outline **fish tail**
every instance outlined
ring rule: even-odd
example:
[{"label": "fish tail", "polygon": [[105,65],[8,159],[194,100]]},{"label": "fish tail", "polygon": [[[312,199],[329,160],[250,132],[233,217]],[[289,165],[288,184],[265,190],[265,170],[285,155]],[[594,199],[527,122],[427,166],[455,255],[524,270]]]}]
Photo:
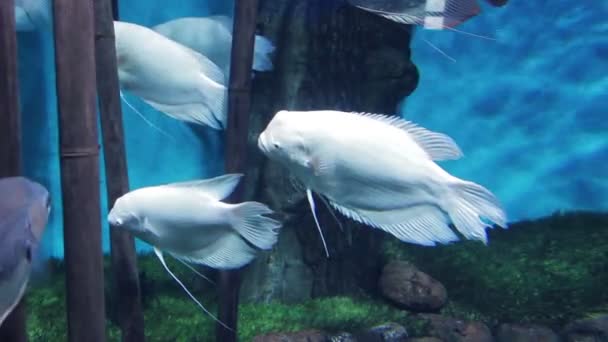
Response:
[{"label": "fish tail", "polygon": [[501,227],[507,228],[506,215],[502,208],[497,198],[488,190],[482,186],[472,182],[461,180],[449,184],[452,194],[447,209],[449,216],[457,230],[466,238],[480,240],[487,245],[487,238],[485,228],[493,225],[488,220]]},{"label": "fish tail", "polygon": [[271,41],[267,38],[262,36],[256,35],[255,38],[253,68],[256,71],[268,71],[273,70],[273,63],[270,56],[274,51],[275,47]]},{"label": "fish tail", "polygon": [[265,250],[271,249],[278,239],[278,233],[281,226],[280,222],[264,215],[273,213],[273,211],[264,204],[252,201],[234,205],[231,210],[232,216],[232,224],[234,229],[244,238],[249,242],[259,248]]}]

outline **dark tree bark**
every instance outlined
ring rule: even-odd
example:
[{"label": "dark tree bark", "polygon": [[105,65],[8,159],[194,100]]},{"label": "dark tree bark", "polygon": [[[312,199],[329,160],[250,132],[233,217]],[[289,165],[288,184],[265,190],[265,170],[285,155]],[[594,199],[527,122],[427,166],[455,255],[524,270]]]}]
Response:
[{"label": "dark tree bark", "polygon": [[[115,45],[115,39],[113,21],[117,12],[113,12],[112,1],[117,6],[116,1],[108,0],[94,0],[96,33],[95,43],[98,98],[100,113],[104,153],[108,207],[112,207],[118,198],[129,191],[129,185],[119,85]],[[118,321],[122,335],[122,341],[136,342],[145,341],[143,312],[141,302],[141,296],[134,239],[128,232],[110,228],[112,275],[112,307],[117,314]]]},{"label": "dark tree bark", "polygon": [[[15,28],[14,5],[14,0],[2,0],[0,4],[0,120],[0,177],[18,176],[22,174],[21,145],[21,121],[19,107],[19,94],[17,64],[17,45]],[[6,341],[23,342],[27,341],[26,324],[26,313],[24,297],[13,310],[0,327],[0,341]]]},{"label": "dark tree bark", "polygon": [[60,158],[64,224],[64,254],[66,269],[68,340],[75,342],[98,342],[105,341],[105,322],[104,283],[101,232],[99,153],[97,126],[94,27],[93,0],[54,0],[55,57],[57,77],[57,90],[59,113]]},{"label": "dark tree bark", "polygon": [[[251,82],[251,71],[253,63],[253,55],[257,10],[257,0],[235,0],[233,36],[229,85],[228,121],[225,133],[226,154],[225,161],[225,167],[226,173],[244,173],[246,168],[247,138],[249,121]],[[219,324],[217,326],[216,341],[221,342],[237,341],[237,328],[240,279],[240,270],[219,271],[219,320],[232,329],[230,330]],[[241,183],[226,201],[233,203],[241,202],[243,198],[243,184]]]},{"label": "dark tree bark", "polygon": [[274,299],[287,302],[328,295],[348,294],[375,290],[382,263],[379,252],[385,233],[357,225],[336,213],[344,228],[343,233],[323,203],[317,200],[317,211],[330,251],[330,259],[326,257],[304,193],[293,188],[286,170],[262,156],[257,147],[256,138],[278,110],[309,110],[328,109],[395,114],[398,103],[415,89],[418,81],[418,73],[410,58],[411,27],[398,24],[350,6],[343,0],[260,0],[258,23],[259,33],[269,38],[277,47],[274,56],[275,70],[269,73],[257,73],[253,85],[253,106],[249,134],[249,157],[245,198],[257,200],[267,204],[279,213],[284,224],[277,244],[272,252],[261,254],[243,276],[243,300],[267,302]]}]

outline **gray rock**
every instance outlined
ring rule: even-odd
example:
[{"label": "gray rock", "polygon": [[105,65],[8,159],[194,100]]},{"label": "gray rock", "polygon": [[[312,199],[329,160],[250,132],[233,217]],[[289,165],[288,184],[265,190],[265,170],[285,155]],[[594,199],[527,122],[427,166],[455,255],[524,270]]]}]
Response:
[{"label": "gray rock", "polygon": [[324,333],[320,331],[316,330],[309,330],[305,331],[286,333],[273,333],[261,335],[254,337],[253,342],[328,342],[328,336]]},{"label": "gray rock", "polygon": [[330,342],[358,342],[355,336],[350,333],[346,332],[342,332],[332,336],[328,338]]},{"label": "gray rock", "polygon": [[357,341],[362,342],[404,342],[407,340],[408,336],[407,330],[402,326],[396,323],[390,322],[392,323],[388,323],[376,326],[368,330],[357,337]]},{"label": "gray rock", "polygon": [[442,308],[447,302],[447,293],[445,287],[439,282],[425,273],[419,270],[412,264],[408,262],[398,261],[393,261],[386,265],[383,270],[379,283],[381,293],[387,298],[399,306],[412,311],[421,312],[435,312]]},{"label": "gray rock", "polygon": [[608,315],[603,315],[595,318],[579,320],[572,322],[564,327],[563,334],[567,342],[608,342]]},{"label": "gray rock", "polygon": [[468,321],[440,315],[436,314],[424,314],[420,315],[429,321],[430,335],[441,339],[446,342],[493,342],[494,340],[489,328],[483,322]]},{"label": "gray rock", "polygon": [[498,328],[495,335],[497,342],[560,342],[560,337],[549,328],[544,326],[528,324],[524,325],[510,324],[501,324]]}]

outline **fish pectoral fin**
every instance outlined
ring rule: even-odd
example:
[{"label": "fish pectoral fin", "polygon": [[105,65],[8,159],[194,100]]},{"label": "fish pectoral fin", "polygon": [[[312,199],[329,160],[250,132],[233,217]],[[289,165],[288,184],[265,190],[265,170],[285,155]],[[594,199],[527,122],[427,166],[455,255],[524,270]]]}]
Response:
[{"label": "fish pectoral fin", "polygon": [[306,191],[307,197],[315,223],[319,232],[321,240],[323,244],[326,253],[326,257],[329,258],[329,253],[327,245],[321,228],[316,214],[316,211],[314,199],[312,191],[308,188]]},{"label": "fish pectoral fin", "polygon": [[245,202],[231,207],[232,223],[233,228],[244,238],[252,244],[261,249],[268,250],[272,248],[278,239],[279,228],[281,227],[281,223],[271,218],[263,216],[274,212],[264,204],[251,201],[253,202]]},{"label": "fish pectoral fin", "polygon": [[398,128],[403,130],[410,135],[419,146],[428,154],[431,159],[436,161],[447,160],[455,160],[461,158],[463,154],[460,148],[451,137],[445,134],[432,131],[422,127],[410,121],[403,119],[398,116],[389,116],[381,114],[367,113],[360,113],[354,112],[353,114],[370,118]]},{"label": "fish pectoral fin", "polygon": [[345,216],[353,220],[385,231],[402,241],[420,245],[433,246],[437,243],[445,244],[459,239],[449,226],[446,214],[437,207],[429,204],[422,204],[406,208],[380,211],[353,209],[342,206],[334,202],[330,201],[331,205],[338,211]]},{"label": "fish pectoral fin", "polygon": [[180,259],[186,262],[208,266],[215,269],[234,269],[239,268],[249,263],[255,258],[256,250],[248,245],[237,233],[226,233],[207,247],[187,253],[169,253],[174,257]]},{"label": "fish pectoral fin", "polygon": [[227,174],[208,179],[173,183],[163,185],[164,187],[185,188],[190,188],[198,190],[218,201],[226,198],[231,194],[239,183],[243,176],[243,174],[237,173],[232,174]]},{"label": "fish pectoral fin", "polygon": [[189,122],[201,125],[206,125],[214,129],[219,130],[223,129],[222,123],[217,119],[212,111],[205,105],[202,102],[198,103],[172,104],[164,104],[141,98],[142,100],[157,110],[177,120]]},{"label": "fish pectoral fin", "polygon": [[171,271],[166,264],[162,251],[158,248],[154,246],[154,251],[161,263],[165,269],[171,276],[182,288],[195,303],[207,314],[211,317],[217,322],[226,328],[230,330],[233,330],[226,325],[217,318],[202,305],[192,294],[180,280]]}]

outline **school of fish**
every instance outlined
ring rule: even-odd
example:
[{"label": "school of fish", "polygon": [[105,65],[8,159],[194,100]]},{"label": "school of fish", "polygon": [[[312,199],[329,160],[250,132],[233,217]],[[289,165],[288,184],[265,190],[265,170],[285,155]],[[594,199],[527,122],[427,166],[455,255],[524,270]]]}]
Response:
[{"label": "school of fish", "polygon": [[[257,139],[258,149],[271,161],[281,164],[305,189],[309,205],[328,257],[328,251],[316,213],[314,193],[343,216],[373,228],[382,230],[405,242],[429,246],[453,242],[461,237],[487,242],[486,227],[507,226],[506,215],[497,198],[481,185],[454,177],[436,163],[461,158],[463,154],[457,144],[447,135],[429,130],[399,117],[368,113],[351,113],[332,110],[298,111],[278,111]],[[220,270],[240,268],[250,263],[259,251],[272,249],[278,239],[281,222],[271,217],[273,210],[259,201],[230,204],[223,202],[236,188],[244,175],[226,174],[212,178],[133,189],[115,201],[107,216],[112,229],[122,229],[152,246],[163,267],[203,310],[221,324],[190,292],[165,263],[165,252],[185,264],[197,264]],[[150,27],[123,21],[114,21],[118,73],[121,90],[136,96],[158,111],[174,119],[219,130],[226,128],[228,83],[232,42],[232,18],[224,16],[178,18]],[[29,277],[32,255],[42,235],[50,209],[50,194],[40,185],[21,177],[0,179],[0,325],[24,293]],[[397,22],[432,29],[451,29],[478,14],[480,10],[477,0],[347,0],[350,5]],[[48,26],[51,17],[50,0],[15,0],[17,31],[28,31]],[[274,44],[265,37],[256,34],[252,72],[273,71]],[[487,0],[497,7],[505,4],[505,0]],[[10,192],[20,196],[5,196]]]}]

